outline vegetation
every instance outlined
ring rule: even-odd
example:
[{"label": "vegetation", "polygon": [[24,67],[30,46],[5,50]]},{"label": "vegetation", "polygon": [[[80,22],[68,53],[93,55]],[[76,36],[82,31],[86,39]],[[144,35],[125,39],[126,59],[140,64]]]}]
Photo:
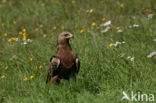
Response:
[{"label": "vegetation", "polygon": [[[0,103],[77,103],[121,103],[122,94],[123,90],[129,93],[132,91],[150,94],[151,93],[156,95],[156,56],[147,57],[151,52],[156,51],[156,7],[156,0],[1,0],[0,3],[0,79]],[[46,79],[50,56],[55,55],[57,48],[57,36],[64,31],[71,32],[76,37],[70,41],[70,43],[74,51],[77,53],[81,63],[80,71],[77,77],[77,82],[62,80],[59,85],[48,85],[45,83]],[[127,103],[127,100],[123,100],[122,103]]]}]

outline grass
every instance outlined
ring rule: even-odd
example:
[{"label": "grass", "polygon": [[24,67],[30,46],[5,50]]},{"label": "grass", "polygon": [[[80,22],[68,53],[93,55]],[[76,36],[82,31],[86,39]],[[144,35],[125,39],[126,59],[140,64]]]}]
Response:
[{"label": "grass", "polygon": [[[148,19],[149,14],[156,14],[156,0],[104,0],[104,4],[99,0],[67,0],[69,1],[61,0],[7,0],[9,1],[2,0],[0,3],[0,59],[0,103],[29,103],[27,102],[36,103],[96,103],[128,103],[128,100],[121,101],[123,91],[129,93],[132,91],[156,95],[155,84],[156,86],[156,57],[147,58],[147,55],[156,50],[156,42],[152,41],[156,38],[156,16],[154,15],[152,19]],[[74,51],[77,53],[81,63],[80,71],[77,77],[77,82],[62,80],[59,85],[52,86],[45,83],[47,74],[47,70],[49,63],[50,56],[56,55],[57,37],[63,31],[68,31],[75,35],[75,39],[71,39],[70,43]],[[100,32],[105,28],[97,27],[109,20],[112,22],[111,29],[105,33]],[[26,29],[26,39],[30,39],[34,41],[25,45],[23,43],[23,36],[19,34],[23,29],[23,34]],[[109,45],[117,41],[125,41],[125,44],[111,47]],[[139,27],[135,28],[129,28],[129,25],[133,25],[138,23]],[[135,57],[134,62],[126,58],[129,56]],[[120,33],[117,32],[116,27],[119,27],[124,31]],[[13,40],[13,37],[20,38],[17,42]],[[120,58],[119,55],[124,53],[124,58]],[[87,12],[87,10],[91,10],[93,8],[93,12]],[[96,26],[92,26],[93,22],[95,22]],[[101,21],[104,17],[106,20]],[[33,79],[29,78],[34,75]],[[64,30],[60,28],[64,26]],[[4,36],[6,32],[8,36]],[[11,38],[11,42],[7,41]],[[31,57],[33,61],[29,61]],[[27,76],[28,80],[24,80]]]}]

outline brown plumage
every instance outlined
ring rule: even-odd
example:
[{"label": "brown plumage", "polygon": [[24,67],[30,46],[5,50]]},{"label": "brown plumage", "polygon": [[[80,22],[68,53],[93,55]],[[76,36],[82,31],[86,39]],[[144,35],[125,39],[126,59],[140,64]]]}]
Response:
[{"label": "brown plumage", "polygon": [[54,56],[50,59],[50,63],[47,77],[46,83],[51,82],[49,83],[56,84],[54,83],[59,83],[60,78],[61,79],[65,79],[69,80],[71,76],[72,77],[75,79],[76,79],[76,74],[78,74],[80,66],[80,64],[79,60],[74,52],[73,52],[71,47],[69,43],[69,39],[73,37],[74,36],[70,33],[68,32],[64,32],[62,33],[58,36],[57,45],[57,51],[56,56]]}]

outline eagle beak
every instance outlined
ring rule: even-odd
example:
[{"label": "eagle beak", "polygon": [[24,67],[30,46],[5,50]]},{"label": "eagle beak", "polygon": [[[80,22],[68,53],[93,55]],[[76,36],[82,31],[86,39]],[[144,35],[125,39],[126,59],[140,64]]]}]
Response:
[{"label": "eagle beak", "polygon": [[71,34],[70,34],[65,38],[70,39],[68,38],[73,38],[75,37]]}]

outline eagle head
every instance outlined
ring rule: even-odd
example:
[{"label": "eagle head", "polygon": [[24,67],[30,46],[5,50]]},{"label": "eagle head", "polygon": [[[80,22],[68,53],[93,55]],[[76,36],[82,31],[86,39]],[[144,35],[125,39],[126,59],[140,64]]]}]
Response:
[{"label": "eagle head", "polygon": [[69,41],[69,39],[74,37],[71,33],[67,32],[65,32],[61,33],[58,37],[58,44],[62,44],[70,42]]}]

